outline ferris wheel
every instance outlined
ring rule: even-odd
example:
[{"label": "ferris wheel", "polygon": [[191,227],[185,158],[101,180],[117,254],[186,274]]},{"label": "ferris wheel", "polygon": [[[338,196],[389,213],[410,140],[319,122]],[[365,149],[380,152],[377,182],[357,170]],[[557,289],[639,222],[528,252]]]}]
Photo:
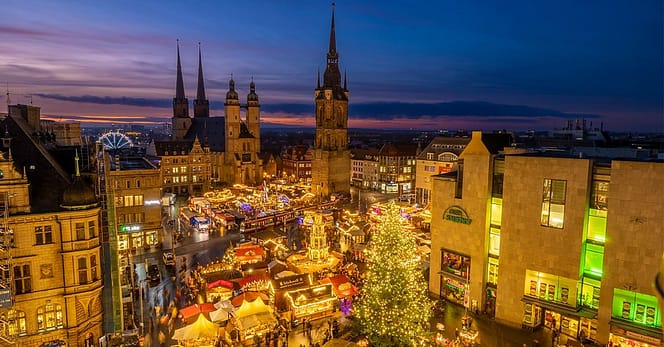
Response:
[{"label": "ferris wheel", "polygon": [[115,149],[128,148],[133,146],[132,142],[126,135],[121,133],[118,131],[111,131],[102,135],[99,140],[103,145],[105,149]]}]

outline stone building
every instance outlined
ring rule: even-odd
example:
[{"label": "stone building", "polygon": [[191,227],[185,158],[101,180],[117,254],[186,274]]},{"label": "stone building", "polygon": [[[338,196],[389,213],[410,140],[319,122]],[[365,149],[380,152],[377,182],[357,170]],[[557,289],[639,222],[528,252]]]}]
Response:
[{"label": "stone building", "polygon": [[102,334],[102,288],[100,246],[100,207],[90,181],[79,170],[79,156],[72,150],[69,165],[62,165],[53,153],[61,150],[53,139],[37,135],[44,132],[40,127],[40,108],[29,105],[11,105],[8,116],[2,121],[3,137],[3,149],[0,161],[0,266],[4,269],[0,274],[0,344],[14,343],[19,346],[93,346]]},{"label": "stone building", "polygon": [[379,149],[371,148],[358,148],[351,150],[351,185],[364,189],[370,189],[375,190],[379,188],[378,180],[379,182],[378,171],[379,173],[378,164],[379,160],[378,159]]},{"label": "stone building", "polygon": [[474,132],[471,141],[459,157],[456,170],[434,177],[432,200],[432,253],[429,289],[432,294],[444,296],[473,310],[488,312],[499,322],[529,329],[555,329],[570,339],[591,340],[601,344],[644,346],[660,345],[662,337],[661,324],[662,311],[658,306],[653,281],[655,270],[664,250],[662,225],[664,218],[659,212],[664,204],[664,164],[659,161],[628,160],[579,157],[556,153],[519,153],[489,140],[479,132]]},{"label": "stone building", "polygon": [[283,168],[283,178],[287,179],[291,182],[298,182],[311,183],[312,171],[312,159],[313,149],[306,145],[296,145],[292,146],[288,146],[284,148],[281,155]]},{"label": "stone building", "polygon": [[312,164],[312,175],[311,192],[321,197],[326,197],[335,192],[350,194],[350,153],[348,145],[348,101],[349,93],[345,77],[343,87],[341,83],[341,75],[338,63],[339,55],[336,49],[336,42],[334,18],[333,10],[326,68],[323,75],[323,84],[321,84],[319,72],[317,86],[314,93],[315,97],[315,104],[316,126]]}]

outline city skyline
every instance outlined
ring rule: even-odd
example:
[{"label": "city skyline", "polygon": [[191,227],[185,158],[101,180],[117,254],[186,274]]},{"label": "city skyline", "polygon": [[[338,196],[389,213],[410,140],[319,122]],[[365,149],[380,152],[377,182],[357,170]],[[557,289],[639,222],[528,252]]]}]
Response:
[{"label": "city skyline", "polygon": [[[420,2],[412,4],[357,2],[337,2],[335,19],[340,68],[348,72],[349,104],[349,128],[479,129],[546,129],[563,127],[569,119],[582,118],[613,131],[664,131],[662,67],[662,3],[658,1],[577,3],[572,1],[541,5],[524,2],[471,4]],[[201,45],[205,80],[213,116],[223,116],[223,99],[232,73],[241,97],[245,97],[252,77],[261,101],[263,122],[313,126],[313,96],[317,69],[324,70],[331,15],[330,2],[255,3],[226,5],[203,1],[192,6],[148,1],[137,4],[129,2],[54,3],[39,1],[8,1],[3,8],[11,20],[0,26],[0,75],[7,86],[12,103],[36,103],[48,118],[59,120],[75,119],[84,122],[171,122],[171,102],[175,92],[175,45],[179,38],[187,98],[194,100],[199,41]]]}]

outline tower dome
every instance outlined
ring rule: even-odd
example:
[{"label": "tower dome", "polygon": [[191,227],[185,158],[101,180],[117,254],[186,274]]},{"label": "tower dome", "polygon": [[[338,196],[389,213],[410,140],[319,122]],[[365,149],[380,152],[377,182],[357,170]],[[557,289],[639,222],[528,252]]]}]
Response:
[{"label": "tower dome", "polygon": [[97,205],[98,201],[92,188],[79,177],[76,177],[73,183],[63,190],[61,207],[68,210],[86,209]]},{"label": "tower dome", "polygon": [[235,83],[233,79],[231,78],[229,82],[229,90],[226,94],[226,99],[237,100],[238,98],[238,94],[235,90]]},{"label": "tower dome", "polygon": [[78,151],[76,151],[75,162],[75,170],[76,174],[73,182],[63,191],[61,207],[67,210],[77,210],[90,208],[98,205],[98,201],[92,187],[84,182],[80,175],[80,172],[78,163],[79,159],[78,155]]}]

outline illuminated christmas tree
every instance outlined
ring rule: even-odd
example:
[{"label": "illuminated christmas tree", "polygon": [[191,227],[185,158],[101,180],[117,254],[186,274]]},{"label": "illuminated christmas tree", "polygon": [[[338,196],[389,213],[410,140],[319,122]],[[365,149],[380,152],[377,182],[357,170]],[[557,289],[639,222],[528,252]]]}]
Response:
[{"label": "illuminated christmas tree", "polygon": [[223,256],[222,261],[223,266],[224,264],[224,269],[230,270],[234,270],[238,268],[239,268],[239,263],[238,259],[236,255],[234,246],[233,246],[231,242],[228,247],[226,249]]},{"label": "illuminated christmas tree", "polygon": [[416,251],[417,246],[413,235],[402,228],[400,210],[393,202],[388,204],[374,233],[369,247],[367,280],[362,290],[362,295],[356,307],[356,313],[362,333],[366,335],[374,346],[412,346],[419,345],[422,337],[427,336],[432,303],[427,294],[427,287]]}]

